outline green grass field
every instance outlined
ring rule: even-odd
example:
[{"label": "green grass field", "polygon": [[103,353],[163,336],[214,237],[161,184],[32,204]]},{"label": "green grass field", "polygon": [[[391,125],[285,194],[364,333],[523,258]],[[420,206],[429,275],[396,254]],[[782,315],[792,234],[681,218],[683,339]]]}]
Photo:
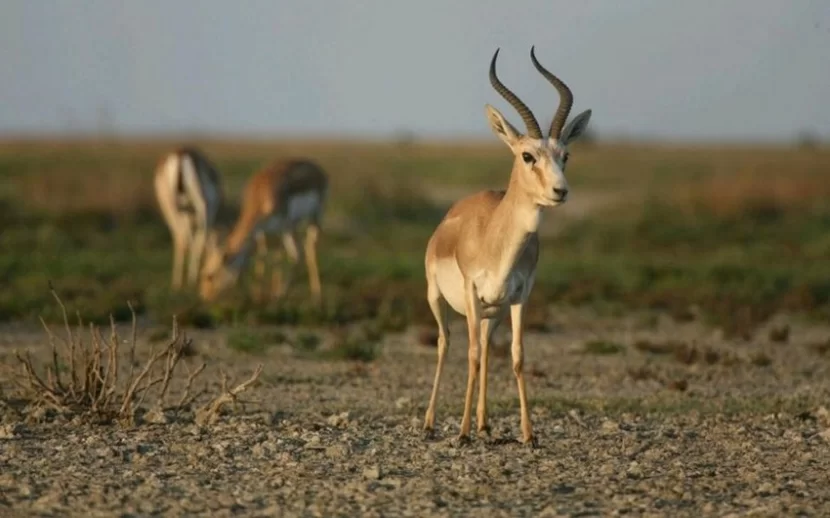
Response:
[{"label": "green grass field", "polygon": [[[202,326],[238,323],[344,324],[357,321],[375,323],[379,329],[400,329],[412,323],[432,324],[424,297],[423,254],[427,239],[452,200],[478,189],[505,187],[512,155],[494,139],[493,143],[431,143],[289,142],[209,140],[198,143],[223,172],[230,205],[222,215],[223,229],[232,224],[241,187],[250,173],[274,159],[302,155],[319,161],[330,174],[332,186],[320,248],[320,263],[326,301],[320,310],[308,305],[304,270],[288,297],[263,307],[253,303],[242,288],[213,306],[200,303],[193,294],[171,296],[168,289],[172,256],[170,236],[157,211],[152,191],[153,166],[177,141],[0,141],[0,319],[7,321],[57,317],[47,283],[52,282],[70,308],[93,320],[129,318],[128,299],[140,313],[161,320],[175,312],[185,323]],[[680,319],[703,317],[730,333],[745,334],[776,312],[787,311],[820,318],[830,315],[830,150],[739,146],[662,146],[646,144],[601,144],[575,147],[567,173],[573,192],[570,203],[546,214],[534,305],[589,305],[603,312],[656,307]],[[545,312],[530,311],[539,324]]]}]

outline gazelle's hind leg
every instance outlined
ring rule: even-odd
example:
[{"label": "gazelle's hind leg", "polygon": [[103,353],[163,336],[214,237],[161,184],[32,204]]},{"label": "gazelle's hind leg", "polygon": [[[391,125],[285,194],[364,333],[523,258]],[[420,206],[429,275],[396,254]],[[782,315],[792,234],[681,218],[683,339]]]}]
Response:
[{"label": "gazelle's hind leg", "polygon": [[304,247],[304,252],[309,282],[310,291],[314,299],[319,301],[321,297],[321,285],[317,260],[317,245],[319,234],[319,227],[316,222],[312,222],[307,226]]},{"label": "gazelle's hind leg", "polygon": [[433,386],[428,408],[426,412],[424,423],[424,429],[428,437],[433,433],[435,418],[435,410],[441,377],[449,344],[449,332],[447,324],[448,320],[449,308],[448,304],[441,294],[437,286],[433,280],[428,280],[428,290],[427,297],[429,305],[438,326],[437,358],[437,362]]},{"label": "gazelle's hind leg", "polygon": [[285,265],[281,255],[276,257],[275,266],[272,276],[272,292],[275,297],[280,297],[284,295],[293,283],[296,267],[299,261],[300,252],[297,248],[295,231],[285,231],[282,236],[283,246],[289,261],[288,274],[284,274],[283,269]]},{"label": "gazelle's hind leg", "polygon": [[256,251],[256,257],[253,270],[253,281],[252,294],[255,301],[264,302],[266,298],[266,293],[264,287],[264,281],[267,265],[266,261],[268,252],[267,237],[264,232],[259,231],[255,233]]},{"label": "gazelle's hind leg", "polygon": [[532,432],[532,426],[529,413],[525,380],[523,372],[524,351],[523,350],[523,325],[524,303],[519,303],[511,306],[511,315],[512,339],[511,349],[514,375],[515,375],[520,403],[520,415],[522,435],[522,442],[532,446],[536,446],[536,440]]}]

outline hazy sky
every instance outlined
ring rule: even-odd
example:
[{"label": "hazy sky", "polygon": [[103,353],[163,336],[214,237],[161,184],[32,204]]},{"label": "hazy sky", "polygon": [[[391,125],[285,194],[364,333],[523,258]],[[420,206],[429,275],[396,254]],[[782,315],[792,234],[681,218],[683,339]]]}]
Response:
[{"label": "hazy sky", "polygon": [[189,131],[275,135],[300,134],[379,136],[404,129],[425,136],[488,136],[483,104],[492,103],[519,126],[520,118],[490,87],[487,74],[491,54],[500,46],[499,77],[531,106],[544,128],[558,103],[554,90],[534,71],[528,53],[534,43],[540,60],[568,83],[575,94],[574,113],[593,107],[592,126],[601,135],[647,136],[652,138],[743,139],[789,138],[805,129],[830,138],[830,7],[828,0],[719,0],[706,1],[630,0],[292,0],[53,0],[3,0],[0,6],[0,133],[115,130],[120,134]]}]

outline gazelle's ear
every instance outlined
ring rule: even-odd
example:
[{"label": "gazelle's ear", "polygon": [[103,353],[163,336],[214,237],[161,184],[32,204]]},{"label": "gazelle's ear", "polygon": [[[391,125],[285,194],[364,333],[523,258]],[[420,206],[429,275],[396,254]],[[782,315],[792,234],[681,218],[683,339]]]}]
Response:
[{"label": "gazelle's ear", "polygon": [[486,108],[486,114],[492,130],[498,136],[510,147],[512,148],[521,135],[504,117],[498,110],[487,103]]},{"label": "gazelle's ear", "polygon": [[591,117],[592,111],[588,109],[579,114],[566,125],[562,132],[559,140],[564,144],[568,144],[583,134],[586,129],[587,129],[588,123]]}]

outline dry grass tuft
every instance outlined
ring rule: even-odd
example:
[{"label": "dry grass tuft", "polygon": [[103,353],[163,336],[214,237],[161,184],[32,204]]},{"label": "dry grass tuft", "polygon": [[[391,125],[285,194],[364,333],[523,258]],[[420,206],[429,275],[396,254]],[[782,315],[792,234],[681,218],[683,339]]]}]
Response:
[{"label": "dry grass tuft", "polygon": [[[165,422],[168,411],[177,414],[191,407],[202,392],[193,393],[194,382],[205,369],[205,362],[192,370],[186,363],[184,369],[179,368],[182,358],[192,353],[192,342],[180,328],[174,316],[171,337],[163,347],[151,351],[147,360],[142,364],[136,360],[137,329],[135,311],[128,303],[132,316],[132,325],[129,339],[125,341],[119,335],[114,319],[110,318],[110,334],[105,337],[97,326],[91,324],[87,326],[78,315],[77,332],[72,329],[65,305],[54,289],[50,287],[53,296],[62,311],[65,336],[56,335],[45,322],[41,321],[48,337],[51,350],[50,360],[44,368],[38,369],[28,352],[15,354],[22,368],[22,376],[13,376],[14,381],[22,391],[22,401],[32,408],[49,410],[78,418],[82,421],[102,424],[114,422],[127,426],[134,426],[142,416],[146,420]],[[251,379],[229,390],[227,386],[227,376],[222,376],[222,393],[215,399],[195,412],[198,423],[212,423],[217,420],[224,405],[237,400],[237,395],[246,390],[256,381],[262,370],[261,364]],[[172,405],[166,402],[173,382],[177,377],[182,381],[178,397]],[[121,346],[124,342],[128,344],[127,357],[123,365]],[[87,336],[82,332],[86,327],[89,331]]]}]

